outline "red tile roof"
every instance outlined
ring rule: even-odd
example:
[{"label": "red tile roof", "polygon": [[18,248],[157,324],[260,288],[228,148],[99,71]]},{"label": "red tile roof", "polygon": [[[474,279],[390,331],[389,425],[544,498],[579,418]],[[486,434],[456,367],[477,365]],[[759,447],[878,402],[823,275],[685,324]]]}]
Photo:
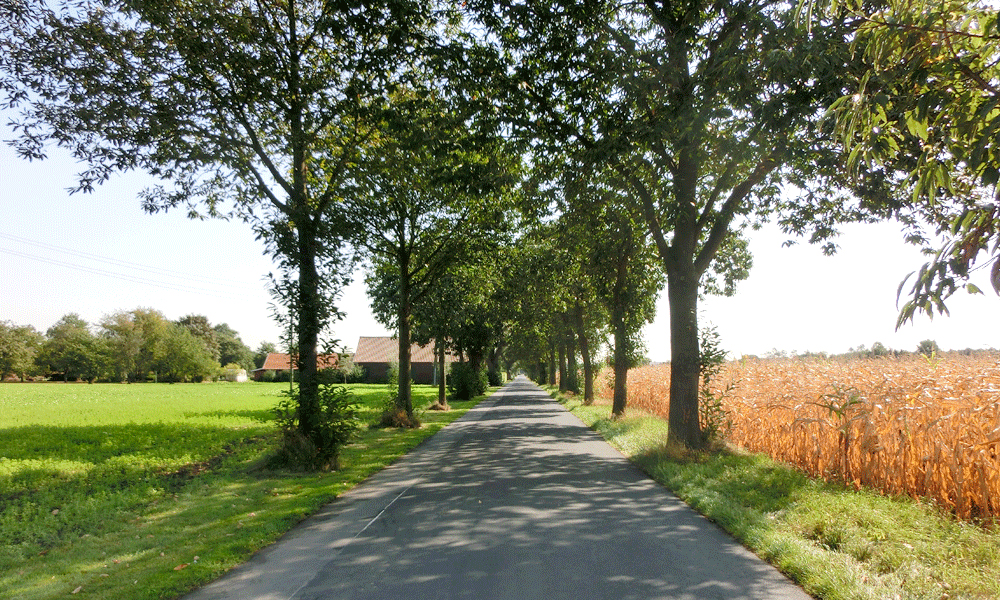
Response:
[{"label": "red tile roof", "polygon": [[[384,363],[397,362],[399,345],[398,339],[391,337],[360,337],[353,359],[355,364],[368,363]],[[410,349],[411,363],[434,363],[434,343],[424,346],[413,344]],[[446,363],[456,362],[458,358],[448,352],[445,358]]]},{"label": "red tile roof", "polygon": [[[266,358],[260,370],[293,370],[297,370],[297,366],[292,366],[289,353],[270,353]],[[319,369],[330,368],[337,368],[339,361],[339,355],[335,354],[320,355],[317,359],[317,365]]]}]

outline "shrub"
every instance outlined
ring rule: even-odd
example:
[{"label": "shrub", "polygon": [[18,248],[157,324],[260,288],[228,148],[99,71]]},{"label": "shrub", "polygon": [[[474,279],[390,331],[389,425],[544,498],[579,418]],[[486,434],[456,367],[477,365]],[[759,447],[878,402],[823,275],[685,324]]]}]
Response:
[{"label": "shrub", "polygon": [[928,339],[920,342],[917,348],[917,353],[928,357],[932,357],[938,353],[941,350],[935,340]]},{"label": "shrub", "polygon": [[387,374],[387,395],[385,403],[377,421],[373,426],[385,428],[391,427],[406,428],[418,428],[422,424],[416,416],[410,416],[403,407],[398,406],[397,402],[399,389],[398,385],[399,377],[398,363],[390,362]]},{"label": "shrub", "polygon": [[467,363],[452,363],[448,383],[448,387],[453,398],[457,400],[468,400],[485,392],[489,383],[487,373],[481,369],[474,369],[471,364]]},{"label": "shrub", "polygon": [[343,376],[339,370],[331,368],[327,368],[318,370],[317,377],[320,384],[343,384]]},{"label": "shrub", "polygon": [[278,426],[282,436],[281,444],[270,465],[315,470],[335,470],[339,468],[340,449],[353,438],[360,426],[358,415],[359,405],[350,391],[341,386],[321,384],[319,388],[319,422],[313,436],[308,437],[299,430],[299,406],[297,390],[283,392],[284,397],[274,409]]},{"label": "shrub", "polygon": [[721,371],[726,360],[726,352],[721,347],[719,334],[714,326],[709,325],[700,331],[700,370],[701,384],[699,392],[699,418],[703,441],[707,447],[719,443],[732,427],[732,418],[723,405],[723,400],[736,384],[730,383],[728,387],[717,392],[713,391],[711,384]]},{"label": "shrub", "polygon": [[421,421],[415,415],[411,417],[402,407],[399,407],[394,404],[389,405],[381,412],[378,421],[373,425],[377,428],[397,428],[414,429],[421,427]]},{"label": "shrub", "polygon": [[359,365],[353,365],[347,369],[340,369],[336,370],[336,377],[339,382],[346,384],[366,383],[366,373],[363,367]]}]

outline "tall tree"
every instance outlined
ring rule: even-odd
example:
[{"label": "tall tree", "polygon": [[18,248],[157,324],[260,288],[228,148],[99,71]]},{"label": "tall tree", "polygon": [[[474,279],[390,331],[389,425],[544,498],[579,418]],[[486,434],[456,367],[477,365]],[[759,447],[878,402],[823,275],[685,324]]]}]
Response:
[{"label": "tall tree", "polygon": [[265,341],[260,343],[257,350],[254,353],[254,364],[255,368],[260,368],[263,366],[266,359],[269,354],[277,352],[277,348],[275,343]]},{"label": "tall tree", "polygon": [[234,363],[239,365],[248,371],[252,371],[255,367],[254,360],[254,353],[241,339],[238,333],[226,323],[221,323],[213,328],[218,340],[219,348],[219,360],[220,364],[225,365]]},{"label": "tall tree", "polygon": [[[596,295],[590,270],[600,267],[591,263],[592,258],[588,250],[593,236],[600,236],[601,232],[591,229],[589,221],[569,211],[568,203],[564,201],[560,209],[560,217],[557,222],[555,243],[560,249],[559,274],[565,294],[565,302],[559,316],[566,342],[567,372],[566,388],[575,393],[581,393],[575,352],[578,348],[583,369],[583,402],[590,405],[594,400],[593,380],[594,370],[591,353],[591,338],[596,339],[607,322],[607,315]],[[587,205],[589,201],[581,203]]]},{"label": "tall tree", "polygon": [[120,379],[129,382],[144,382],[151,372],[155,376],[162,360],[171,323],[160,311],[144,308],[138,308],[131,311],[118,311],[105,316],[100,320],[101,335],[107,344],[111,368]]},{"label": "tall tree", "polygon": [[[833,21],[805,36],[795,25],[789,4],[780,0],[646,0],[642,2],[595,1],[584,5],[562,0],[528,0],[524,2],[470,3],[487,32],[480,42],[497,47],[491,64],[488,51],[477,54],[494,80],[505,82],[482,91],[506,107],[513,127],[535,138],[537,153],[568,152],[581,173],[594,168],[611,168],[616,186],[629,197],[655,243],[670,302],[671,379],[669,433],[673,441],[693,447],[703,443],[698,418],[699,387],[698,298],[707,273],[733,268],[730,279],[747,271],[739,234],[751,222],[777,216],[785,229],[809,233],[817,241],[834,233],[837,221],[867,215],[841,195],[836,148],[819,122],[823,109],[841,95],[843,73],[851,68],[847,24]],[[884,212],[882,205],[865,204],[876,213]],[[796,185],[780,194],[782,182]]]},{"label": "tall tree", "polygon": [[19,326],[7,321],[0,321],[0,382],[9,375],[15,375],[23,380],[35,370],[34,359],[43,338],[41,334],[31,326]]},{"label": "tall tree", "polygon": [[656,253],[651,244],[644,224],[637,220],[626,199],[611,189],[600,189],[592,183],[584,183],[581,188],[574,187],[571,196],[569,217],[580,221],[579,227],[588,232],[583,250],[583,272],[588,278],[596,300],[602,304],[606,312],[613,337],[613,415],[622,416],[626,407],[628,370],[633,364],[641,347],[641,331],[643,326],[654,319],[657,298],[664,284],[662,272],[656,267]]},{"label": "tall tree", "polygon": [[75,313],[70,313],[60,318],[55,324],[46,331],[46,338],[36,358],[36,363],[48,372],[57,372],[62,374],[64,381],[75,380],[82,377],[90,382],[103,374],[105,363],[104,349],[96,336],[92,332],[88,323]]},{"label": "tall tree", "polygon": [[[349,216],[360,233],[356,239],[372,259],[373,271],[368,292],[384,301],[388,292],[394,309],[391,314],[382,313],[383,322],[397,328],[399,383],[396,405],[412,419],[413,413],[410,385],[410,349],[412,342],[412,318],[414,306],[427,296],[465,247],[505,226],[502,206],[497,201],[509,176],[511,157],[502,153],[502,140],[491,131],[477,131],[474,122],[470,125],[471,116],[433,91],[416,86],[398,90],[394,97],[394,111],[387,113],[378,134],[362,152],[363,170],[359,176],[357,197],[349,203]],[[392,281],[397,288],[386,289],[383,282]]]},{"label": "tall tree", "polygon": [[252,223],[271,251],[287,260],[298,287],[294,295],[300,380],[298,427],[307,438],[316,434],[319,415],[316,361],[318,338],[332,312],[324,302],[317,265],[326,249],[337,248],[342,232],[331,209],[344,198],[348,168],[356,164],[358,147],[375,133],[370,116],[379,112],[385,95],[408,70],[402,67],[442,29],[436,27],[436,5],[414,0],[323,2],[311,0],[193,0],[92,0],[59,2],[58,11],[31,0],[15,0],[0,17],[6,20],[0,40],[0,88],[8,93],[3,105],[21,110],[21,119],[15,126],[18,152],[27,159],[45,158],[45,145],[53,140],[89,166],[80,175],[76,191],[89,191],[117,171],[144,170],[165,182],[144,192],[144,205],[150,212],[183,206],[193,215],[231,213]]},{"label": "tall tree", "polygon": [[183,317],[174,323],[185,328],[197,339],[204,345],[209,354],[216,363],[220,363],[220,346],[219,339],[215,330],[206,316],[193,314]]},{"label": "tall tree", "polygon": [[160,380],[174,382],[199,382],[217,374],[219,370],[219,363],[205,344],[204,339],[195,334],[190,327],[176,323],[170,323],[165,333],[160,354],[154,366]]}]

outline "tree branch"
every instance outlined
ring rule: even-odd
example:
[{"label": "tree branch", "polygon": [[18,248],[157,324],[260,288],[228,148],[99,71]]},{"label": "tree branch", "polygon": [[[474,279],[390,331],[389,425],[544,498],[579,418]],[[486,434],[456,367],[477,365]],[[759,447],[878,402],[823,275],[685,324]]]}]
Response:
[{"label": "tree branch", "polygon": [[776,159],[777,152],[764,159],[747,178],[734,188],[718,213],[706,240],[696,257],[694,263],[695,271],[699,277],[707,270],[729,232],[729,228],[738,208],[744,199],[748,196],[755,186],[762,182],[780,163]]}]

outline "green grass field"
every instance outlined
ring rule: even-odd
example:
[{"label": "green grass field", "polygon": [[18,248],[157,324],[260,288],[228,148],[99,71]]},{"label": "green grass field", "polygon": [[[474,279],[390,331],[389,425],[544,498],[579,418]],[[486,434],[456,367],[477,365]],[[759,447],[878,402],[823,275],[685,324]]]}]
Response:
[{"label": "green grass field", "polygon": [[[359,439],[343,451],[341,471],[330,473],[301,473],[265,470],[262,465],[277,438],[271,411],[289,384],[224,383],[176,385],[7,384],[0,386],[0,599],[58,599],[74,593],[86,598],[172,598],[209,581],[238,564],[324,504],[387,465],[469,409],[476,402],[453,402],[453,411],[422,413],[423,428],[405,431],[362,428]],[[388,395],[385,385],[349,385],[362,404],[361,417],[365,424],[375,421]],[[414,406],[427,406],[436,396],[436,387],[414,386]]]}]

